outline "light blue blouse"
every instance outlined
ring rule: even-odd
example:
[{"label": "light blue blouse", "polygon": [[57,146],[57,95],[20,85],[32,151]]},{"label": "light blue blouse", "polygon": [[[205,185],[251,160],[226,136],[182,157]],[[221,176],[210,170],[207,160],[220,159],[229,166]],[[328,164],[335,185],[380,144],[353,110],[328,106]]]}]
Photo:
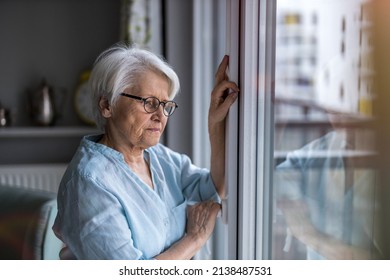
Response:
[{"label": "light blue blouse", "polygon": [[160,144],[145,150],[145,157],[150,165],[154,189],[145,184],[129,167],[125,162],[122,154],[117,151],[97,142],[102,136],[88,136],[82,139],[81,143],[61,181],[58,194],[58,214],[53,229],[67,245],[78,259],[150,259],[164,251],[185,235],[186,215],[186,204],[208,200],[220,201],[208,170],[194,166],[187,156],[177,153]]}]

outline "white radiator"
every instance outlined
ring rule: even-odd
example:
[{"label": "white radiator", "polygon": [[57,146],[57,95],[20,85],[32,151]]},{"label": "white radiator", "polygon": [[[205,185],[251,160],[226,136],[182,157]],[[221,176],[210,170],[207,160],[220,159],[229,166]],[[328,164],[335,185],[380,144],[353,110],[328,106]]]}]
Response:
[{"label": "white radiator", "polygon": [[66,164],[29,164],[27,165],[0,165],[0,185],[5,185],[18,187],[23,188],[48,191],[51,192],[57,192],[58,190],[59,184],[67,166]]}]

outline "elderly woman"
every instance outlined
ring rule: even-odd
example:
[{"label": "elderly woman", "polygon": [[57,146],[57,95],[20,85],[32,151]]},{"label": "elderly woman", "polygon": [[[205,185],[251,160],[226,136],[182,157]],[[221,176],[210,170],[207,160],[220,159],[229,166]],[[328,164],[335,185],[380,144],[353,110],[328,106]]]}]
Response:
[{"label": "elderly woman", "polygon": [[[160,138],[169,118],[178,107],[173,100],[179,89],[179,81],[177,75],[165,61],[149,51],[120,45],[116,45],[102,53],[96,61],[90,79],[90,83],[93,94],[92,104],[97,125],[104,134],[83,138],[61,182],[58,194],[58,214],[53,229],[56,234],[67,246],[65,251],[72,252],[76,259],[191,259],[205,243],[212,233],[220,206],[218,203],[224,195],[224,135],[225,119],[229,109],[237,97],[238,88],[236,84],[227,80],[225,73],[228,65],[228,57],[223,58],[216,75],[216,84],[211,94],[211,102],[209,112],[209,132],[212,150],[210,171],[194,166],[188,157],[173,151],[159,143]],[[226,96],[227,91],[233,92]]]}]

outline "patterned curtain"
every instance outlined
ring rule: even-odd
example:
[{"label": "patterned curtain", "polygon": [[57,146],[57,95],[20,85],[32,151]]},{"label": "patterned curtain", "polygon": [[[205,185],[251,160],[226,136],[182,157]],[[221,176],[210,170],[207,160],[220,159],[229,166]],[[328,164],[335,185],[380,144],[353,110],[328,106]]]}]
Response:
[{"label": "patterned curtain", "polygon": [[[121,41],[131,45],[135,44],[140,47],[151,49],[151,42],[152,35],[156,36],[160,34],[152,34],[152,27],[151,23],[152,13],[152,5],[159,5],[159,0],[122,0],[121,23]],[[153,20],[159,20],[158,18]]]}]

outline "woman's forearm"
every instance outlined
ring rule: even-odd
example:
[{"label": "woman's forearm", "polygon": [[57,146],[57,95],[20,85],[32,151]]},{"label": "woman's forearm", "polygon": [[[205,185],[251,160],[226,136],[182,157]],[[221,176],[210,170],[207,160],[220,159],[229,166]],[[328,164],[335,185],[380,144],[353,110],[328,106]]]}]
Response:
[{"label": "woman's forearm", "polygon": [[210,127],[209,131],[211,147],[211,161],[210,168],[211,176],[217,191],[220,197],[223,198],[225,197],[225,122],[220,124],[213,126],[215,127]]},{"label": "woman's forearm", "polygon": [[196,238],[186,235],[184,237],[174,244],[168,249],[162,253],[156,256],[155,259],[162,260],[188,260],[192,258],[199,251],[201,247],[200,242],[197,241]]},{"label": "woman's forearm", "polygon": [[229,57],[225,55],[218,68],[215,77],[215,86],[211,92],[211,96],[208,120],[208,125],[211,147],[211,165],[210,169],[212,178],[218,193],[221,198],[225,198],[225,184],[224,180],[225,174],[225,125],[226,117],[231,106],[236,100],[238,96],[239,89],[236,83],[228,80],[227,70],[229,61]]}]

